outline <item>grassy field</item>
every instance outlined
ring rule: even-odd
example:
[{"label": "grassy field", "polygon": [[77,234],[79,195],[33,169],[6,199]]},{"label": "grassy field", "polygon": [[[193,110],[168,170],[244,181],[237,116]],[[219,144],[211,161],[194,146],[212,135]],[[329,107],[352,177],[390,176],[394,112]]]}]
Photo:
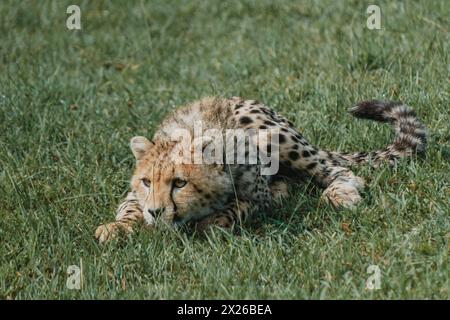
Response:
[{"label": "grassy field", "polygon": [[[0,299],[142,299],[265,298],[284,299],[360,299],[449,298],[448,238],[449,234],[449,45],[448,1],[380,1],[382,30],[368,30],[366,7],[373,2],[355,1],[276,1],[189,1],[0,1]],[[400,163],[396,168],[362,169],[357,172],[369,182],[362,204],[355,210],[336,211],[319,203],[319,191],[300,185],[275,215],[259,218],[240,236],[216,233],[207,240],[168,230],[138,231],[132,238],[102,246],[92,237],[97,225],[112,220],[116,206],[127,191],[134,160],[127,143],[133,135],[151,136],[161,119],[173,108],[207,95],[240,96],[261,100],[292,120],[312,143],[327,149],[355,151],[382,148],[393,139],[388,126],[352,119],[345,111],[355,102],[372,98],[400,100],[414,107],[429,129],[429,146],[426,159]],[[66,286],[68,266],[83,264],[83,289],[70,291]],[[81,7],[81,30],[66,29],[67,6],[76,3]],[[377,265],[381,272],[381,289],[366,290],[369,265]]]}]

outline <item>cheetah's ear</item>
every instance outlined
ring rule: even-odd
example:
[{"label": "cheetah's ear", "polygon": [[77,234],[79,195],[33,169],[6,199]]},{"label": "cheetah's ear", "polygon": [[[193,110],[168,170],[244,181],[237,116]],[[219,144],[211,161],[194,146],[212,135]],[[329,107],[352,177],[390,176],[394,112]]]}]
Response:
[{"label": "cheetah's ear", "polygon": [[154,143],[150,141],[146,138],[142,136],[136,136],[132,138],[130,142],[130,146],[134,156],[135,156],[136,160],[140,160],[150,149],[154,144]]}]

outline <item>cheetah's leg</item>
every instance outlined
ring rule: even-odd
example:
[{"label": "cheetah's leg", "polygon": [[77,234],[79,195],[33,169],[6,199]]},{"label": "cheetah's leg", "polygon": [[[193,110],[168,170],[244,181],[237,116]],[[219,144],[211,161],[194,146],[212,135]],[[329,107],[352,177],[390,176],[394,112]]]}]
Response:
[{"label": "cheetah's leg", "polygon": [[335,207],[353,208],[361,199],[359,192],[364,186],[364,180],[356,175],[350,170],[346,168],[335,166],[329,168],[331,172],[327,178],[319,175],[319,179],[321,179],[328,184],[321,197],[326,201],[330,203]]},{"label": "cheetah's leg", "polygon": [[279,152],[278,156],[281,165],[289,168],[300,173],[305,173],[313,178],[321,186],[325,189],[323,193],[323,198],[335,207],[342,207],[351,208],[362,199],[358,192],[364,187],[364,182],[361,178],[356,176],[349,168],[343,167],[340,163],[335,160],[331,159],[330,155],[325,151],[318,150],[307,142],[304,138],[289,125],[281,123],[280,127],[286,129],[281,131],[279,138]]},{"label": "cheetah's leg", "polygon": [[96,230],[95,235],[96,239],[101,243],[109,240],[114,238],[121,232],[129,233],[133,232],[133,226],[137,223],[144,221],[143,213],[140,205],[132,192],[129,192],[125,200],[120,204],[117,210],[116,221],[99,226]]},{"label": "cheetah's leg", "polygon": [[353,208],[361,199],[359,192],[364,186],[364,180],[357,176],[348,168],[342,166],[338,163],[330,159],[327,152],[318,150],[311,146],[306,144],[299,144],[295,151],[280,145],[280,157],[281,161],[288,164],[294,170],[305,172],[310,176],[321,186],[325,188],[322,196],[326,201],[330,203],[335,207]]},{"label": "cheetah's leg", "polygon": [[220,227],[224,229],[232,230],[236,224],[240,225],[247,219],[250,214],[252,210],[252,206],[249,202],[241,200],[237,200],[237,203],[235,202],[228,207],[222,211],[212,214],[202,219],[196,223],[195,228],[198,231],[202,233],[208,231],[211,227],[215,226]]},{"label": "cheetah's leg", "polygon": [[[324,197],[335,206],[353,207],[361,198],[358,190],[363,187],[363,183],[362,179],[354,175],[344,164],[332,159],[331,155],[325,151],[321,151],[309,144],[299,131],[295,128],[293,124],[285,118],[262,104],[255,101],[245,101],[236,97],[234,100],[234,116],[239,126],[245,129],[279,129],[278,141],[279,151],[278,159],[280,165],[302,174],[306,173],[317,181],[319,185],[325,188]],[[267,150],[267,141],[257,141],[260,150]]]}]

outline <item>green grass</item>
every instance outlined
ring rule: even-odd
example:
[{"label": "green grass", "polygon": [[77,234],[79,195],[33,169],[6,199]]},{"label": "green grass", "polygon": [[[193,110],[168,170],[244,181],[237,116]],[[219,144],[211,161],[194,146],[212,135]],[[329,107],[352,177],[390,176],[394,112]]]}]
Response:
[{"label": "green grass", "polygon": [[[304,2],[272,1],[25,1],[1,0],[0,9],[0,299],[127,298],[165,299],[178,298],[370,299],[449,298],[448,238],[449,234],[449,109],[448,54],[448,1],[378,1],[382,12],[382,30],[367,30],[367,3],[359,1],[308,1]],[[319,192],[305,186],[292,191],[292,195],[274,215],[259,218],[240,236],[215,234],[207,240],[168,230],[139,231],[127,240],[100,246],[92,236],[97,226],[113,219],[115,208],[126,192],[134,163],[127,141],[134,135],[151,135],[162,118],[173,108],[207,95],[231,96],[236,95],[261,100],[294,121],[312,143],[328,149],[356,151],[385,147],[393,137],[387,126],[352,119],[345,111],[355,102],[372,98],[400,100],[414,107],[429,129],[429,146],[426,159],[400,163],[398,167],[357,170],[369,183],[362,203],[355,211],[337,211],[319,204]],[[66,289],[68,265],[79,265],[82,258],[85,284],[81,291]],[[67,5],[80,4],[82,31],[70,31],[65,27]],[[381,271],[381,290],[365,289],[368,265],[378,265]]]}]

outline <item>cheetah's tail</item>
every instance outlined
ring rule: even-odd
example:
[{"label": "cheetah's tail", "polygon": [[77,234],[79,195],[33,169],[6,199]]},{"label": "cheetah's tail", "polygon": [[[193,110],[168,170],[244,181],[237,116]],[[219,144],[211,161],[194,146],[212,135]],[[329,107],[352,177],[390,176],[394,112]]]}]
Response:
[{"label": "cheetah's tail", "polygon": [[427,140],[426,135],[426,128],[420,121],[413,110],[409,107],[401,103],[372,100],[358,103],[349,110],[354,117],[390,123],[394,130],[395,136],[393,143],[389,145],[384,149],[370,152],[348,153],[330,152],[331,159],[338,162],[342,165],[352,166],[365,163],[370,163],[371,165],[376,166],[383,162],[387,162],[393,166],[399,159],[424,154],[426,149]]}]

